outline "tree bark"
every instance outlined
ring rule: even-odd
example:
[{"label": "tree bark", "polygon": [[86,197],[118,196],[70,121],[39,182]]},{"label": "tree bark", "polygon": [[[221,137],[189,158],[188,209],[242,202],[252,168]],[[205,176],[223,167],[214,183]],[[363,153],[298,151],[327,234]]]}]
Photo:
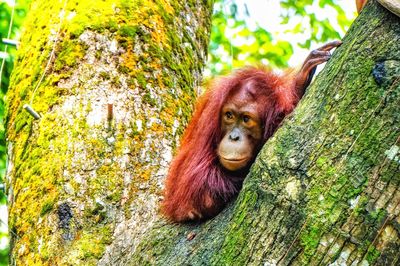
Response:
[{"label": "tree bark", "polygon": [[[13,261],[19,263],[127,265],[325,265],[396,265],[400,260],[400,189],[399,160],[400,88],[400,19],[372,0],[366,6],[323,71],[319,75],[294,113],[267,143],[256,160],[240,194],[220,215],[203,224],[171,225],[156,214],[164,175],[177,139],[189,115],[204,57],[208,33],[211,3],[185,2],[181,4],[159,0],[156,5],[136,4],[113,5],[106,1],[83,3],[68,3],[60,36],[50,68],[33,98],[32,105],[43,116],[36,121],[22,109],[23,104],[29,102],[50,53],[62,5],[38,1],[34,3],[24,36],[8,97],[8,122],[10,226],[14,233],[12,249]],[[107,104],[113,101],[112,123],[107,121]]]},{"label": "tree bark", "polygon": [[[142,237],[156,221],[163,182],[173,151],[190,115],[206,57],[213,1],[113,1],[109,0],[81,1],[52,1],[38,0],[33,2],[26,24],[7,96],[7,133],[9,162],[7,172],[10,219],[12,264],[23,265],[47,264],[52,265],[109,265],[124,264],[134,251]],[[37,121],[22,107],[28,103],[41,117]]]},{"label": "tree bark", "polygon": [[143,239],[131,257],[130,265],[329,265],[398,265],[400,261],[400,157],[399,153],[400,97],[400,19],[373,0],[369,2],[350,29],[331,59],[317,78],[293,114],[266,144],[255,162],[238,198],[217,217],[203,224],[171,225],[161,220]]}]

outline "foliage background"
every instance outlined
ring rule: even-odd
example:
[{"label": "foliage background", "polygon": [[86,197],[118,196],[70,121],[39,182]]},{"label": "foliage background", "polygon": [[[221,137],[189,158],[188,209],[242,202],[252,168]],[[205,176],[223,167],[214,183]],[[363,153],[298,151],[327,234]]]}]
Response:
[{"label": "foliage background", "polygon": [[[291,0],[285,0],[279,1],[280,6],[272,0],[254,0],[250,1],[240,0],[227,0],[223,1],[216,1],[214,8],[214,13],[209,51],[209,62],[207,74],[211,76],[218,74],[223,74],[246,64],[257,64],[261,62],[274,68],[286,68],[295,50],[303,49],[303,51],[314,49],[330,40],[341,39],[344,35],[356,15],[355,1],[341,0],[320,0],[316,1],[308,0],[301,1]],[[279,19],[280,29],[280,36],[284,35],[289,38],[281,39],[277,38],[276,30],[268,21]],[[256,5],[261,4],[258,10],[249,9],[250,5]],[[262,18],[255,19],[255,12],[260,13]]]},{"label": "foliage background", "polygon": [[[274,33],[274,29],[266,28],[253,18],[254,14],[250,13],[245,0],[216,0],[212,26],[211,41],[210,39],[208,68],[204,71],[207,77],[225,73],[245,64],[253,64],[262,63],[267,64],[274,68],[282,68],[287,67],[294,51],[299,48],[309,49],[328,41],[341,38],[351,23],[355,15],[355,3],[353,11],[345,10],[349,6],[343,4],[345,0],[321,0],[317,1],[307,0],[302,1],[290,0],[280,1],[280,10],[259,10],[265,13],[266,19],[273,16],[277,17],[281,25],[286,25],[285,34],[292,36],[290,40],[277,39]],[[8,29],[11,18],[12,7],[15,3],[15,11],[10,38],[18,41],[23,21],[28,11],[31,0],[10,0],[0,1],[0,38],[7,38]],[[0,95],[0,183],[4,183],[4,179],[6,163],[6,154],[4,124],[4,97],[8,87],[9,77],[12,69],[16,48],[7,46],[0,42],[0,51],[7,51],[9,56],[5,61],[4,69],[1,74]],[[6,200],[4,192],[0,190],[0,265],[7,265],[8,248],[6,244],[8,240],[7,228],[5,224],[7,220],[5,208]],[[264,0],[251,0],[253,5],[259,3]],[[318,14],[326,14],[328,9],[329,17],[322,17]],[[275,2],[269,0],[265,2]]]}]

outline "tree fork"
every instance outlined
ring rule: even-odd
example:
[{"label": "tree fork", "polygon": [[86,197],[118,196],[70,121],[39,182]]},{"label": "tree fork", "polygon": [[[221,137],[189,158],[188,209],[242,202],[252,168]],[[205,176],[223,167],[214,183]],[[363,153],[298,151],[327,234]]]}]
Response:
[{"label": "tree fork", "polygon": [[332,263],[351,265],[396,265],[400,260],[398,251],[400,247],[400,188],[399,160],[400,90],[400,19],[375,1],[369,1],[344,38],[342,46],[337,49],[323,71],[318,76],[293,114],[266,144],[255,162],[238,198],[219,215],[210,221],[201,224],[173,225],[161,220],[142,241],[135,253],[131,255],[130,264],[185,265],[325,265]]}]

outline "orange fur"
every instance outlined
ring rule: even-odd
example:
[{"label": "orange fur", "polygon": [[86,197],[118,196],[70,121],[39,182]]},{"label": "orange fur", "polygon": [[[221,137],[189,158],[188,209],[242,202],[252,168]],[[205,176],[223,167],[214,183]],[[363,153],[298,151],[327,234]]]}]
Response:
[{"label": "orange fur", "polygon": [[242,89],[247,82],[251,82],[251,86],[255,88],[257,108],[262,121],[263,131],[263,139],[256,151],[257,153],[263,144],[276,130],[285,116],[292,111],[301,97],[303,92],[296,91],[294,72],[286,72],[278,75],[269,69],[262,67],[249,67],[238,71],[228,76],[215,80],[207,91],[200,98],[196,105],[193,117],[184,133],[179,150],[170,167],[165,186],[165,198],[162,204],[162,211],[170,220],[178,222],[193,220],[199,220],[215,216],[225,205],[229,200],[237,194],[248,171],[248,167],[238,173],[234,173],[227,171],[221,167],[216,154],[217,147],[222,138],[220,118],[221,109],[231,95]]}]

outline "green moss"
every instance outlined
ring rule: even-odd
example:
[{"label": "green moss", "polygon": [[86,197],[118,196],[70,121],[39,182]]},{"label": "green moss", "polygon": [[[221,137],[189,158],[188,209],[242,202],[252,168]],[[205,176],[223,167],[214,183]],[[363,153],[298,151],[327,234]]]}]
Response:
[{"label": "green moss", "polygon": [[46,201],[44,202],[41,210],[40,215],[43,216],[47,213],[53,210],[54,205],[54,201],[52,200],[50,201]]},{"label": "green moss", "polygon": [[134,37],[139,29],[137,25],[133,26],[127,25],[123,25],[118,31],[119,35],[123,37]]},{"label": "green moss", "polygon": [[[19,133],[21,129],[23,129],[28,123],[27,119],[19,119],[16,121],[15,128],[15,133]],[[25,114],[25,118],[27,118],[26,116]]]},{"label": "green moss", "polygon": [[70,40],[66,39],[61,44],[59,49],[62,51],[57,55],[54,67],[56,71],[59,71],[67,67],[74,67],[77,62],[83,58],[84,54],[84,50],[82,46],[75,40]]},{"label": "green moss", "polygon": [[236,233],[227,235],[222,245],[223,249],[222,248],[223,253],[218,253],[211,259],[212,265],[231,265],[235,264],[240,265],[244,263],[248,259],[244,256],[237,256],[238,249],[240,246],[241,252],[238,254],[246,254],[245,250],[247,245],[243,244],[248,240],[249,234],[248,236],[249,231],[248,230],[251,226],[251,219],[249,219],[252,214],[252,210],[256,206],[258,197],[257,193],[250,192],[241,194],[241,205],[236,207],[237,210],[236,215],[232,218],[232,222],[230,226],[229,231],[233,231]]},{"label": "green moss", "polygon": [[94,220],[96,222],[94,223],[99,223],[103,222],[106,218],[106,212],[105,207],[101,204],[97,202],[96,202],[94,207],[87,216],[89,218]]},{"label": "green moss", "polygon": [[86,231],[82,232],[82,235],[79,240],[76,241],[75,245],[77,245],[78,259],[83,260],[90,263],[94,263],[96,260],[101,258],[104,252],[105,245],[110,243],[110,240],[112,236],[112,233],[109,226],[104,226],[100,230],[92,232]]},{"label": "green moss", "polygon": [[157,102],[153,98],[151,95],[151,93],[147,92],[143,95],[143,100],[151,106],[155,106],[153,107],[157,106]]},{"label": "green moss", "polygon": [[374,224],[376,222],[374,221],[379,221],[379,222],[383,220],[387,215],[387,211],[384,209],[379,209],[375,210],[369,211],[367,216],[365,217],[367,218],[366,221],[368,223]]},{"label": "green moss", "polygon": [[118,67],[118,71],[121,73],[126,74],[128,74],[130,71],[128,67],[124,66],[123,67],[122,65]]},{"label": "green moss", "polygon": [[300,239],[302,245],[304,249],[304,255],[305,257],[309,257],[315,254],[316,249],[318,246],[320,239],[321,236],[323,232],[323,228],[324,228],[322,224],[313,224],[312,226],[305,231],[302,235]]},{"label": "green moss", "polygon": [[147,85],[146,79],[144,75],[145,74],[141,72],[136,75],[136,79],[138,83],[143,89],[146,88],[146,83]]},{"label": "green moss", "polygon": [[110,19],[107,26],[106,27],[110,32],[114,33],[118,31],[119,27],[120,27],[116,21]]},{"label": "green moss", "polygon": [[25,98],[30,90],[32,89],[28,87],[25,87],[21,89],[19,95],[21,98]]},{"label": "green moss", "polygon": [[109,80],[111,78],[109,73],[104,71],[101,71],[103,72],[99,72],[101,73],[99,74],[101,78],[105,80]]},{"label": "green moss", "polygon": [[371,245],[368,249],[367,253],[365,257],[367,261],[371,264],[372,264],[380,257],[381,253],[381,252],[374,247],[372,246]]},{"label": "green moss", "polygon": [[318,167],[322,167],[321,168],[326,166],[328,162],[329,159],[325,157],[320,157],[316,160],[316,164]]}]

